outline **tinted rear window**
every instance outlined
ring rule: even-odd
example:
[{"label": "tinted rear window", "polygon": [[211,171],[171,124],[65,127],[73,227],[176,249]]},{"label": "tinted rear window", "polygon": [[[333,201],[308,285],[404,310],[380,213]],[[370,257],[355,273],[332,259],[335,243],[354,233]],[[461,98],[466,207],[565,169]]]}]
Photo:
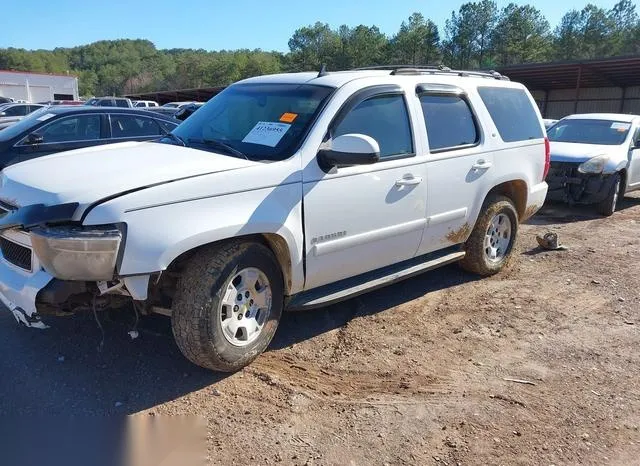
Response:
[{"label": "tinted rear window", "polygon": [[524,89],[511,88],[479,87],[478,91],[494,122],[503,141],[512,142],[534,139],[540,139],[544,137],[541,124],[532,103]]}]

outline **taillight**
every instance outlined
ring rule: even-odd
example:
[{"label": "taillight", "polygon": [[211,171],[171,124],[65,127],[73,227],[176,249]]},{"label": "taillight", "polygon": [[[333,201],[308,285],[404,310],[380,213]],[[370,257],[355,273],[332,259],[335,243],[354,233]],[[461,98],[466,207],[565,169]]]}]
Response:
[{"label": "taillight", "polygon": [[543,175],[542,180],[543,181],[545,180],[549,172],[550,166],[550,142],[547,136],[544,140],[545,144],[545,162]]}]

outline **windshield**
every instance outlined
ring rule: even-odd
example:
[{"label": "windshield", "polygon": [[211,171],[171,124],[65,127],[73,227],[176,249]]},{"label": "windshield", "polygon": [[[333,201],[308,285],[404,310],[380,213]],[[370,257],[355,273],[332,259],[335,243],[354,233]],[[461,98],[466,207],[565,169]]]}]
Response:
[{"label": "windshield", "polygon": [[334,88],[304,84],[262,84],[241,84],[230,86],[212,99],[172,132],[180,138],[189,146],[207,147],[220,152],[220,142],[237,152],[253,160],[284,160],[294,154],[323,104],[332,92]]},{"label": "windshield", "polygon": [[44,121],[54,115],[48,113],[48,107],[42,107],[26,116],[17,122],[0,131],[0,141],[8,141],[28,130],[42,121]]},{"label": "windshield", "polygon": [[178,106],[178,104],[172,103],[166,103],[168,104],[164,104],[163,107],[168,108],[177,108]]},{"label": "windshield", "polygon": [[619,145],[624,143],[631,127],[631,123],[607,120],[585,119],[566,119],[559,122],[548,130],[548,136],[550,141],[559,142],[578,143],[600,145]]}]

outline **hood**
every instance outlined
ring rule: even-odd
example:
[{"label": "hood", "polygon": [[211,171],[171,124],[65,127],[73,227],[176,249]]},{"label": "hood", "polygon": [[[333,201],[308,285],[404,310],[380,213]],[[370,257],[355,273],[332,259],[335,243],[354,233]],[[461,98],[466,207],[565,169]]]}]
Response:
[{"label": "hood", "polygon": [[583,162],[600,155],[607,155],[614,156],[623,152],[623,146],[613,145],[598,145],[578,143],[556,142],[550,142],[551,162]]},{"label": "hood", "polygon": [[2,173],[0,184],[0,201],[15,206],[38,204],[51,205],[70,202],[79,202],[81,207],[102,199],[137,189],[195,176],[240,169],[258,164],[253,162],[229,156],[168,144],[144,142],[126,142],[70,151],[31,160],[8,167]]}]

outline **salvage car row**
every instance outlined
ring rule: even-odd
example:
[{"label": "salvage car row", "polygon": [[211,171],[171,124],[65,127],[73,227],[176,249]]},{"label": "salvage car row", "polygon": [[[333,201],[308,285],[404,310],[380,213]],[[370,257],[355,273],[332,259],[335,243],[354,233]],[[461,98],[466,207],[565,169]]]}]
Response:
[{"label": "salvage car row", "polygon": [[[248,79],[228,87],[173,130],[167,121],[144,114],[147,127],[154,127],[153,142],[128,142],[81,149],[13,164],[2,171],[0,187],[0,252],[0,301],[27,327],[44,328],[55,321],[49,316],[133,306],[134,313],[170,315],[175,339],[183,354],[196,365],[231,372],[248,364],[266,349],[276,330],[283,310],[312,310],[456,261],[466,270],[484,277],[500,272],[510,260],[519,224],[535,214],[549,194],[570,202],[596,202],[601,213],[611,215],[620,196],[640,187],[638,160],[639,117],[616,115],[573,116],[555,123],[546,131],[539,111],[527,88],[496,73],[462,72],[439,68],[281,74]],[[114,138],[113,122],[128,119],[107,114],[80,125],[81,111],[67,130]],[[15,140],[34,149],[47,143],[47,120],[54,120],[49,108],[29,118],[42,127],[17,135]]]}]

